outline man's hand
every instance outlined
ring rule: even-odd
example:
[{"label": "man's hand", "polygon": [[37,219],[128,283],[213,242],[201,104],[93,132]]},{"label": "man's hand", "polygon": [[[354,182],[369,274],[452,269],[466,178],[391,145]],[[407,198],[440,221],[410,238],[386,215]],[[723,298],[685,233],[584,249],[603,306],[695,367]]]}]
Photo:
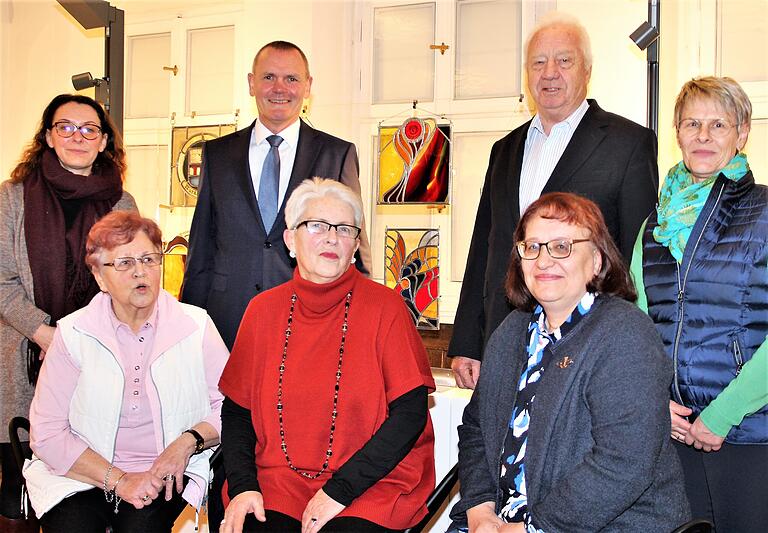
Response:
[{"label": "man's hand", "polygon": [[462,356],[453,356],[451,366],[458,387],[468,389],[474,389],[477,383],[479,377],[481,362],[478,360]]}]

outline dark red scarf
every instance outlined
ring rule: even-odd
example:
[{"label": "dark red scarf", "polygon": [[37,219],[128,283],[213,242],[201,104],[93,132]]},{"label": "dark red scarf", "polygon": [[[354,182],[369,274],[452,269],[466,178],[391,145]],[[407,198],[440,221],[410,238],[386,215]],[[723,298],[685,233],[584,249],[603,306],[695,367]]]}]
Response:
[{"label": "dark red scarf", "polygon": [[[120,172],[111,162],[102,157],[102,164],[93,167],[91,176],[83,176],[72,173],[62,167],[53,149],[44,152],[39,169],[23,181],[24,195],[24,226],[29,262],[33,279],[35,305],[50,315],[52,327],[61,318],[86,305],[100,289],[84,261],[87,236],[94,223],[113,208],[122,196],[122,182]],[[29,341],[28,370],[30,384],[36,381],[40,363],[40,347]]]}]

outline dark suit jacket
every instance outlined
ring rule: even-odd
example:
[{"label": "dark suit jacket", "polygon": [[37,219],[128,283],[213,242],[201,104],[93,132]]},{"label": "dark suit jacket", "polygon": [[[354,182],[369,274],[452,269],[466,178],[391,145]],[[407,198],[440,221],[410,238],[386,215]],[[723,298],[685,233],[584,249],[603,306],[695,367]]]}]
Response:
[{"label": "dark suit jacket", "polygon": [[[601,209],[610,232],[628,263],[639,228],[657,203],[658,175],[656,139],[652,131],[617,115],[603,111],[594,100],[589,100],[589,107],[542,192],[574,192],[595,201]],[[513,244],[513,233],[519,220],[519,187],[523,155],[530,120],[494,144],[478,209],[448,355],[480,359],[485,341],[511,310],[504,291],[504,282]]]},{"label": "dark suit jacket", "polygon": [[[537,527],[548,532],[668,532],[690,519],[679,460],[669,436],[668,385],[674,372],[652,321],[633,304],[611,296],[601,296],[583,319],[556,344],[548,346],[552,358],[541,378],[531,410],[524,464],[529,510]],[[451,516],[460,526],[466,523],[465,511],[483,502],[494,502],[498,513],[506,498],[499,489],[501,458],[511,414],[517,398],[517,383],[527,363],[526,347],[531,313],[516,311],[508,315],[489,340],[476,389],[459,425],[459,475],[462,499],[452,509]]]},{"label": "dark suit jacket", "polygon": [[[291,193],[303,180],[317,176],[340,181],[360,194],[358,159],[354,145],[310,127],[302,121],[294,164],[287,191],[273,226],[267,236],[262,220],[250,172],[249,145],[254,124],[247,128],[205,143],[203,150],[201,184],[190,233],[190,242],[182,291],[181,300],[207,310],[226,344],[231,349],[242,317],[249,301],[257,294],[289,280],[296,263],[289,255],[283,240],[285,204]],[[357,264],[366,274],[371,266],[367,237],[363,231]]]}]

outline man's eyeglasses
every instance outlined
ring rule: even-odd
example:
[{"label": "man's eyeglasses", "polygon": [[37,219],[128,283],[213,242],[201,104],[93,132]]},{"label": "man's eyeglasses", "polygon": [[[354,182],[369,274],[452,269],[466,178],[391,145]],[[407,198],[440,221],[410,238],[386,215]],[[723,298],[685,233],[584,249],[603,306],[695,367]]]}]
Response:
[{"label": "man's eyeglasses", "polygon": [[151,268],[161,266],[163,255],[160,253],[151,253],[138,257],[124,257],[116,258],[113,262],[107,263],[103,263],[103,266],[110,266],[119,271],[125,271],[130,270],[136,267],[137,263],[141,263],[145,267]]},{"label": "man's eyeglasses", "polygon": [[687,118],[680,121],[678,128],[680,135],[687,137],[691,137],[699,134],[702,129],[706,127],[709,135],[714,138],[722,138],[727,136],[735,126],[722,119],[714,119],[708,120],[692,118]]},{"label": "man's eyeglasses", "polygon": [[558,239],[542,243],[531,241],[519,241],[516,245],[517,252],[521,259],[528,260],[534,260],[538,258],[542,248],[546,248],[550,256],[555,259],[563,259],[567,258],[571,255],[573,245],[578,243],[591,241],[589,239]]},{"label": "man's eyeglasses", "polygon": [[59,121],[53,124],[54,128],[59,136],[65,138],[72,137],[76,131],[79,131],[83,138],[87,140],[95,140],[103,133],[99,126],[92,124],[85,124],[78,126],[68,121]]},{"label": "man's eyeglasses", "polygon": [[333,224],[318,220],[306,220],[296,225],[295,230],[305,225],[309,233],[318,235],[327,233],[331,228],[335,228],[336,232],[339,237],[349,238],[353,239],[358,237],[361,231],[361,228],[352,225],[342,224]]}]

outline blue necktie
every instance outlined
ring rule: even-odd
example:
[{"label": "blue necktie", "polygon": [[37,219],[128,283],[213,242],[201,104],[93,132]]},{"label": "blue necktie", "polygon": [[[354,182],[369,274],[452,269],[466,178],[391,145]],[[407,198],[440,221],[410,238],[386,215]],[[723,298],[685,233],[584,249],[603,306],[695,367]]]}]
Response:
[{"label": "blue necktie", "polygon": [[278,196],[280,169],[280,160],[278,148],[283,140],[282,136],[272,135],[266,139],[270,145],[270,149],[264,162],[260,180],[258,198],[259,209],[266,232],[269,233],[276,219],[278,208]]}]

